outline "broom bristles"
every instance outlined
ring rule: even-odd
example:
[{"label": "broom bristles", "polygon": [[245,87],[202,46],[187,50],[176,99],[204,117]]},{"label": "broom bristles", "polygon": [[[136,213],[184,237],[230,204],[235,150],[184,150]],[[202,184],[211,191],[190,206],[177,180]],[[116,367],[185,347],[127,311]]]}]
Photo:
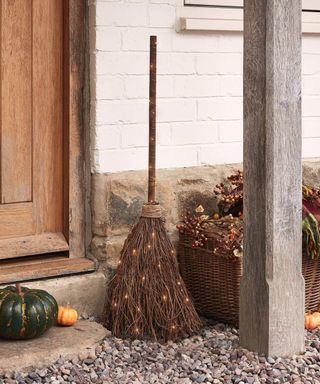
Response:
[{"label": "broom bristles", "polygon": [[199,330],[201,324],[185,285],[180,275],[174,249],[166,231],[163,220],[159,218],[141,217],[130,233],[123,247],[117,271],[108,288],[108,298],[106,312],[107,324],[111,329],[114,336],[122,338],[140,338],[145,337],[157,340],[173,340],[193,334]]}]

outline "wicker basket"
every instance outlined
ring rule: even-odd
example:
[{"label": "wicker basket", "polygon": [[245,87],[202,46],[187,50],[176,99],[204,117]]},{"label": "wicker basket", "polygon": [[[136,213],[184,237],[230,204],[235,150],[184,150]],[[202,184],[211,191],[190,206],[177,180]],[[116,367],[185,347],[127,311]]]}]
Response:
[{"label": "wicker basket", "polygon": [[238,321],[239,305],[239,290],[240,280],[242,273],[242,259],[234,257],[230,258],[225,256],[219,257],[213,255],[214,243],[210,238],[203,248],[191,248],[192,240],[188,235],[182,234],[180,236],[178,259],[179,261],[181,274],[194,301],[196,308],[200,315],[221,321],[237,325]]},{"label": "wicker basket", "polygon": [[[180,234],[178,258],[180,267],[181,274],[192,297],[193,297],[196,308],[200,315],[223,322],[238,325],[239,317],[239,293],[240,281],[242,274],[242,257],[230,257],[213,255],[214,243],[210,238],[203,248],[191,248],[192,238],[185,234]],[[303,255],[302,262],[303,275],[305,279],[305,311],[317,311],[320,303],[320,259],[312,260]]]},{"label": "wicker basket", "polygon": [[302,259],[302,268],[303,274],[305,281],[305,308],[306,312],[313,312],[319,310],[320,300],[320,258],[311,259],[304,255]]}]

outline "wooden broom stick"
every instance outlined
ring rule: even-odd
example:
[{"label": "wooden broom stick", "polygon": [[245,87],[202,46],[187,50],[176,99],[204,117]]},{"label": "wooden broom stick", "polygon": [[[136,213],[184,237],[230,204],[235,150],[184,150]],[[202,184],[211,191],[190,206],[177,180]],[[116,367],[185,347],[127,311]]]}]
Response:
[{"label": "wooden broom stick", "polygon": [[150,36],[150,63],[149,104],[149,161],[148,163],[149,167],[148,176],[148,203],[155,203],[156,172],[156,87],[157,65],[157,36]]}]

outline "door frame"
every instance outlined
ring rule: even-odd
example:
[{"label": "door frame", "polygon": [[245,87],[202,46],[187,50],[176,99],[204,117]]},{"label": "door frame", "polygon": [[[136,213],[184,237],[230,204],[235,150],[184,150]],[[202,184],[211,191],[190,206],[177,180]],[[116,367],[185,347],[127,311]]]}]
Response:
[{"label": "door frame", "polygon": [[85,57],[87,44],[86,37],[86,25],[87,13],[85,0],[64,0],[63,4],[64,8],[63,10],[64,62],[63,66],[64,72],[64,132],[65,136],[64,143],[64,164],[65,164],[63,193],[64,193],[64,234],[69,244],[69,257],[85,257],[86,251],[86,220],[86,193],[89,189],[86,185],[87,178],[86,175],[85,152],[88,144],[85,139],[85,133],[84,131],[87,105],[88,94],[85,83],[86,61]]}]

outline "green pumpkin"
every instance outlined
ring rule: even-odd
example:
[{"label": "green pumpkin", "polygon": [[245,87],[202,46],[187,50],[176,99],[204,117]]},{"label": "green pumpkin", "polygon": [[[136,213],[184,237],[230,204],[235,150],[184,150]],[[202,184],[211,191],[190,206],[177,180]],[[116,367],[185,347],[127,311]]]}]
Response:
[{"label": "green pumpkin", "polygon": [[30,339],[41,335],[52,326],[56,322],[58,310],[58,306],[56,301],[50,294],[43,290],[22,288],[18,283],[16,287],[10,286],[0,290],[0,337],[8,339]]}]

